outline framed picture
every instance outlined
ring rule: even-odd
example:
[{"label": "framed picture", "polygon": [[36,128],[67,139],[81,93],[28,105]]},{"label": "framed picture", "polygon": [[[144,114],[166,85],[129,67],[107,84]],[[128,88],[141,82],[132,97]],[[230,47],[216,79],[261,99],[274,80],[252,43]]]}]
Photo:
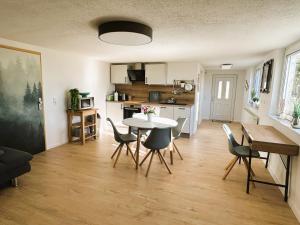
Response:
[{"label": "framed picture", "polygon": [[7,46],[0,45],[0,128],[0,145],[18,149],[24,151],[34,154],[45,150],[44,116],[43,107],[42,80],[41,59],[41,55],[39,52]]},{"label": "framed picture", "polygon": [[272,59],[264,63],[263,68],[261,82],[260,92],[265,93],[269,93],[270,91],[270,86],[272,78],[273,69],[273,65],[274,59]]}]

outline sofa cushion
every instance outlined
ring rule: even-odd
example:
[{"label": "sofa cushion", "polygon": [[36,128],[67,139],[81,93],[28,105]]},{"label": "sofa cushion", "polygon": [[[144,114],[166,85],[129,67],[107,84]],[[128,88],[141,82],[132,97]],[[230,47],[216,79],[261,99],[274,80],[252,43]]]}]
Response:
[{"label": "sofa cushion", "polygon": [[28,162],[32,159],[32,155],[26,152],[10,148],[6,147],[0,147],[0,150],[4,151],[4,154],[0,156],[0,163],[5,164],[7,170],[8,169],[9,169],[17,167],[21,165],[23,165]]},{"label": "sofa cushion", "polygon": [[6,168],[6,165],[0,162],[0,177],[2,173],[3,174],[6,170],[7,166]]}]

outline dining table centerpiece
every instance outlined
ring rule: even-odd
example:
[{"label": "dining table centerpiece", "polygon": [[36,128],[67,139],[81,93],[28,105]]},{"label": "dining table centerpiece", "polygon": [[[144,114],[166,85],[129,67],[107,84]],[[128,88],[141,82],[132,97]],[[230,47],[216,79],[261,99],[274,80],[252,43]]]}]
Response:
[{"label": "dining table centerpiece", "polygon": [[143,109],[142,108],[144,114],[147,115],[147,118],[149,122],[152,122],[153,118],[153,117],[155,114],[155,107],[149,106],[144,106]]}]

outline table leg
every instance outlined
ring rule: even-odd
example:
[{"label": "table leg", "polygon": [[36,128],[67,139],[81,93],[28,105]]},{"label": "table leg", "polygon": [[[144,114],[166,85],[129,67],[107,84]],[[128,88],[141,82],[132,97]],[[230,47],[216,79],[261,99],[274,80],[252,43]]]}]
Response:
[{"label": "table leg", "polygon": [[284,201],[286,201],[287,203],[288,198],[288,194],[289,182],[289,178],[290,164],[291,156],[288,155],[287,158],[287,162],[286,175],[285,186],[285,190]]},{"label": "table leg", "polygon": [[139,156],[140,142],[140,129],[138,129],[137,132],[137,139],[136,154],[136,169],[138,169],[139,163]]},{"label": "table leg", "polygon": [[247,182],[247,186],[246,193],[249,194],[250,181],[251,175],[251,169],[252,155],[252,150],[250,147],[249,156],[249,165],[248,169]]},{"label": "table leg", "polygon": [[245,144],[244,143],[244,133],[242,136],[241,145]]}]

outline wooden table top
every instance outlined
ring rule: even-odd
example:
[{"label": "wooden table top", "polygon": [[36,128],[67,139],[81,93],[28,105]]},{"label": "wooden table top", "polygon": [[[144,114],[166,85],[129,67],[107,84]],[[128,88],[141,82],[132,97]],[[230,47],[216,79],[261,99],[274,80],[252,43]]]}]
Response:
[{"label": "wooden table top", "polygon": [[282,154],[291,155],[298,155],[299,153],[299,145],[294,142],[280,132],[272,126],[262,125],[250,124],[246,124],[242,123],[242,129],[244,134],[250,143],[249,143],[252,148],[259,151],[263,151]]}]

